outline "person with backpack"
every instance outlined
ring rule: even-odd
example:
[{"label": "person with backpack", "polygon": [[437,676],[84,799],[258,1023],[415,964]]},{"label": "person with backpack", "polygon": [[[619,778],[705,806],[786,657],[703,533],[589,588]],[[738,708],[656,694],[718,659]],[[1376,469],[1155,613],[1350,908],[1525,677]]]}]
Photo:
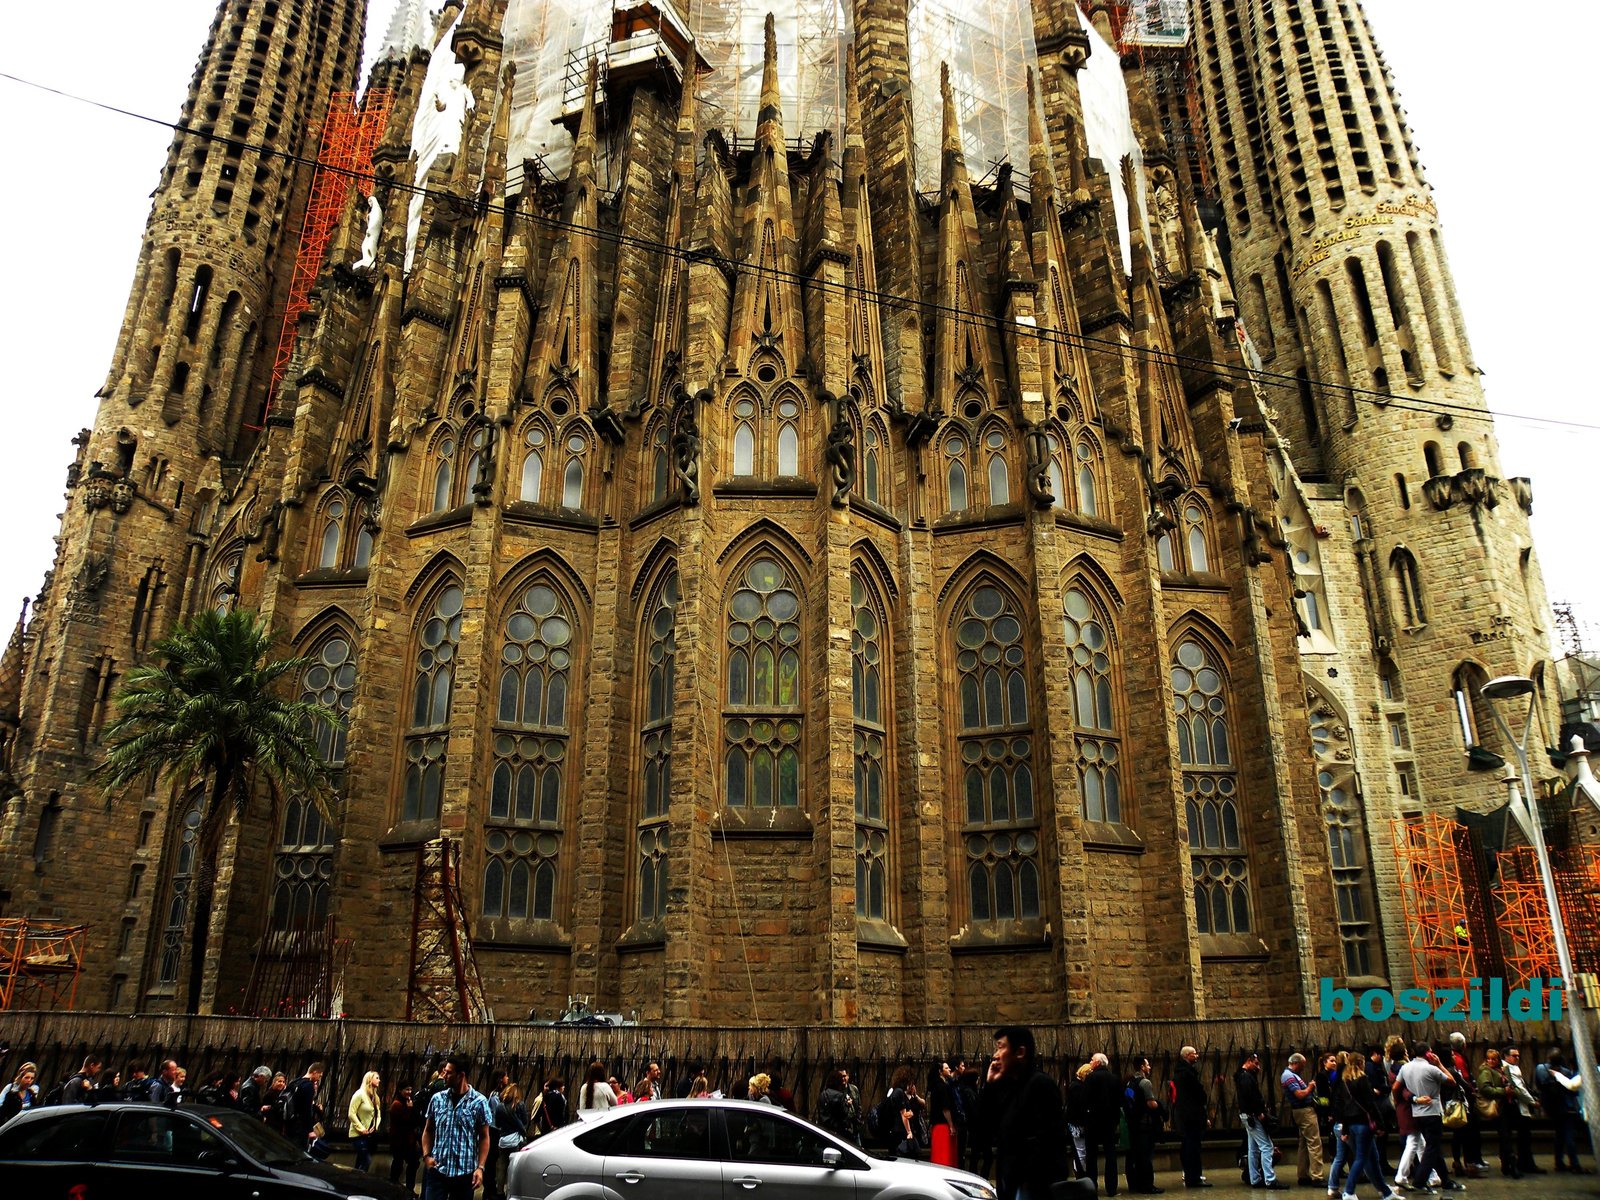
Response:
[{"label": "person with backpack", "polygon": [[1131,1193],[1143,1195],[1161,1194],[1165,1190],[1155,1186],[1153,1159],[1155,1144],[1164,1123],[1163,1108],[1150,1077],[1151,1067],[1149,1058],[1135,1054],[1132,1059],[1133,1069],[1125,1087],[1124,1104],[1129,1136],[1126,1172]]},{"label": "person with backpack", "polygon": [[128,1081],[123,1087],[123,1100],[130,1102],[148,1102],[155,1080],[149,1076],[141,1064],[130,1064],[128,1071]]},{"label": "person with backpack", "polygon": [[0,1089],[0,1127],[20,1113],[31,1109],[39,1105],[39,1089],[36,1082],[38,1068],[33,1062],[24,1062],[11,1083]]},{"label": "person with backpack", "polygon": [[1200,1188],[1212,1186],[1204,1179],[1202,1164],[1202,1138],[1210,1123],[1207,1113],[1207,1093],[1196,1065],[1199,1058],[1197,1048],[1185,1045],[1180,1052],[1180,1060],[1175,1068],[1171,1084],[1172,1126],[1180,1138],[1180,1154],[1185,1188]]},{"label": "person with backpack", "polygon": [[369,1070],[363,1077],[361,1085],[351,1097],[348,1107],[348,1132],[356,1148],[354,1169],[359,1172],[370,1172],[373,1146],[376,1142],[382,1114],[379,1072]]},{"label": "person with backpack", "polygon": [[566,1080],[553,1077],[545,1082],[540,1099],[536,1103],[530,1130],[532,1136],[536,1137],[568,1124],[570,1112],[565,1090]]},{"label": "person with backpack", "polygon": [[816,1122],[818,1126],[850,1145],[859,1145],[856,1129],[857,1117],[847,1089],[847,1073],[842,1070],[833,1070],[828,1075],[819,1097]]},{"label": "person with backpack", "polygon": [[94,1088],[96,1078],[103,1064],[102,1056],[92,1052],[83,1061],[81,1068],[66,1080],[59,1090],[59,1094],[54,1090],[45,1104],[58,1105],[87,1105]]},{"label": "person with backpack", "polygon": [[417,1174],[421,1160],[421,1134],[424,1118],[413,1101],[413,1086],[409,1083],[402,1083],[395,1092],[388,1110],[387,1131],[391,1155],[390,1182],[397,1184],[404,1169],[407,1191],[414,1191]]},{"label": "person with backpack", "polygon": [[1087,1090],[1086,1100],[1088,1123],[1085,1129],[1087,1178],[1097,1180],[1101,1156],[1104,1156],[1105,1170],[1103,1191],[1106,1196],[1117,1195],[1118,1155],[1118,1130],[1124,1114],[1123,1088],[1111,1071],[1105,1054],[1097,1053],[1091,1057],[1092,1068],[1086,1080]]},{"label": "person with backpack", "polygon": [[[316,1098],[324,1072],[322,1061],[314,1061],[306,1070],[305,1074],[287,1087],[278,1102],[285,1134],[294,1144],[305,1148],[314,1155],[318,1156],[316,1129],[322,1119],[322,1109]],[[326,1158],[327,1154],[325,1147],[319,1157]]]},{"label": "person with backpack", "polygon": [[[1546,1063],[1536,1067],[1535,1076],[1539,1088],[1541,1105],[1552,1126],[1554,1142],[1555,1171],[1582,1174],[1589,1173],[1579,1165],[1577,1131],[1582,1122],[1576,1097],[1582,1081],[1578,1073],[1568,1075],[1560,1049],[1554,1048],[1548,1052]],[[1571,1165],[1563,1165],[1563,1158]]]},{"label": "person with backpack", "polygon": [[876,1145],[906,1157],[917,1157],[918,1148],[912,1124],[912,1120],[915,1110],[909,1096],[912,1074],[910,1066],[900,1066],[891,1078],[891,1086],[885,1096],[868,1115],[869,1130]]},{"label": "person with backpack", "polygon": [[498,1161],[505,1159],[509,1165],[509,1155],[526,1145],[529,1135],[529,1114],[520,1086],[513,1081],[507,1081],[499,1092],[491,1098],[491,1109],[497,1134],[488,1164],[485,1169],[483,1196],[487,1200],[503,1194],[496,1174]]}]

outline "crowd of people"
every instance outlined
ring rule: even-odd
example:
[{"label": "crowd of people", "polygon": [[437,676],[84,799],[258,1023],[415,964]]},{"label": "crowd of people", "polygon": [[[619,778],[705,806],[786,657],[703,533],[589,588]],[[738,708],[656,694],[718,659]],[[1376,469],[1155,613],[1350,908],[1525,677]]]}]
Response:
[{"label": "crowd of people", "polygon": [[[1244,1052],[1232,1080],[1231,1103],[1216,1070],[1207,1081],[1196,1048],[1184,1046],[1165,1086],[1157,1086],[1149,1057],[1132,1054],[1119,1075],[1105,1053],[1094,1054],[1063,1080],[1042,1069],[1032,1032],[1024,1026],[1003,1026],[986,1064],[952,1056],[935,1064],[922,1091],[910,1066],[894,1070],[882,1098],[866,1100],[846,1069],[828,1071],[813,1114],[816,1124],[842,1140],[866,1149],[928,1159],[996,1179],[1002,1200],[1041,1200],[1063,1179],[1086,1178],[1114,1197],[1121,1177],[1131,1194],[1156,1195],[1154,1153],[1168,1128],[1177,1140],[1185,1187],[1206,1188],[1201,1149],[1208,1130],[1238,1115],[1241,1177],[1253,1187],[1282,1190],[1275,1136],[1286,1121],[1295,1136],[1298,1183],[1353,1200],[1359,1183],[1370,1183],[1379,1198],[1466,1190],[1461,1180],[1490,1172],[1483,1158],[1486,1134],[1495,1134],[1501,1173],[1512,1178],[1547,1173],[1532,1158],[1531,1122],[1542,1116],[1553,1128],[1555,1170],[1582,1173],[1577,1150],[1586,1133],[1579,1105],[1580,1080],[1555,1048],[1525,1076],[1519,1047],[1489,1048],[1475,1067],[1464,1036],[1456,1032],[1443,1052],[1393,1036],[1384,1046],[1331,1051],[1313,1060],[1295,1052],[1274,1080],[1255,1051]],[[504,1159],[528,1141],[567,1123],[665,1096],[720,1097],[697,1062],[671,1087],[654,1061],[630,1087],[593,1061],[570,1101],[565,1079],[548,1078],[530,1102],[504,1068],[490,1072],[483,1092],[471,1085],[469,1060],[449,1054],[420,1089],[401,1079],[387,1091],[378,1071],[366,1071],[343,1111],[357,1171],[371,1171],[376,1150],[388,1145],[390,1180],[414,1191],[421,1173],[423,1200],[469,1200],[480,1186],[485,1200],[499,1200]],[[190,1092],[185,1070],[168,1058],[153,1076],[134,1064],[123,1074],[92,1053],[70,1077],[42,1096],[36,1064],[24,1063],[0,1093],[0,1125],[34,1106],[135,1100],[170,1105],[201,1103],[247,1112],[320,1159],[330,1154],[321,1061],[294,1078],[263,1064],[246,1076],[223,1072]],[[796,1099],[774,1068],[735,1082],[726,1095],[797,1111]]]}]

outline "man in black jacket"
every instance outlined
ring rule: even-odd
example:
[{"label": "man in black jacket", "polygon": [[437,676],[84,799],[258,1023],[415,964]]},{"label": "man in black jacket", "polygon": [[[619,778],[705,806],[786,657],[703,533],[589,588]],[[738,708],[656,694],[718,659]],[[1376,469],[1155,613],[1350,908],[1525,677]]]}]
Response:
[{"label": "man in black jacket", "polygon": [[1274,1150],[1268,1123],[1267,1105],[1257,1077],[1261,1069],[1259,1054],[1247,1050],[1240,1069],[1235,1078],[1236,1100],[1247,1143],[1247,1160],[1251,1186],[1277,1190],[1288,1190],[1288,1185],[1276,1179],[1273,1167]]},{"label": "man in black jacket", "polygon": [[995,1138],[1000,1200],[1048,1200],[1052,1184],[1068,1178],[1064,1153],[1066,1138],[1060,1090],[1055,1082],[1036,1067],[1036,1048],[1031,1030],[1022,1026],[1004,1026],[995,1032],[995,1049],[979,1101]]},{"label": "man in black jacket", "polygon": [[85,1105],[90,1104],[96,1078],[102,1066],[102,1057],[98,1054],[91,1054],[86,1057],[80,1070],[72,1075],[65,1083],[61,1100],[62,1105]]},{"label": "man in black jacket", "polygon": [[1173,1118],[1173,1127],[1180,1137],[1180,1158],[1186,1187],[1196,1188],[1213,1186],[1202,1175],[1202,1141],[1205,1130],[1211,1125],[1207,1115],[1207,1093],[1196,1066],[1199,1056],[1194,1046],[1184,1046],[1180,1052],[1180,1061],[1174,1069],[1173,1080],[1175,1091]]},{"label": "man in black jacket", "polygon": [[1096,1053],[1091,1060],[1093,1067],[1086,1080],[1088,1124],[1085,1128],[1087,1178],[1097,1181],[1100,1156],[1105,1156],[1104,1196],[1117,1195],[1117,1149],[1119,1124],[1123,1113],[1123,1087],[1110,1070],[1107,1057],[1102,1053]]}]

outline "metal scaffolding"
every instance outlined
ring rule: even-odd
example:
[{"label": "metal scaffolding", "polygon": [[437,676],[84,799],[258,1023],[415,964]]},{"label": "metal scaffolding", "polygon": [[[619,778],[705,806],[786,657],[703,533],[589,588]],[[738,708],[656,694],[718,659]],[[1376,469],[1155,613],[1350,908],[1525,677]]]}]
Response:
[{"label": "metal scaffolding", "polygon": [[[333,95],[324,125],[314,176],[302,223],[289,294],[282,321],[267,400],[269,409],[292,359],[299,317],[309,308],[310,293],[323,264],[329,240],[341,216],[353,177],[364,177],[370,172],[372,152],[383,134],[393,99],[390,91],[370,88],[358,108],[356,92],[338,92]],[[363,196],[370,195],[370,182],[364,178],[355,179]]]},{"label": "metal scaffolding", "polygon": [[73,1008],[81,967],[86,925],[71,926],[33,921],[26,917],[0,919],[0,1010]]},{"label": "metal scaffolding", "polygon": [[1468,924],[1468,906],[1458,858],[1457,823],[1440,816],[1425,816],[1391,823],[1413,973],[1418,985],[1433,988],[1466,986],[1465,981],[1475,975],[1471,935]]},{"label": "metal scaffolding", "polygon": [[460,886],[460,843],[444,836],[417,847],[405,1020],[485,1022],[491,1020],[468,931]]},{"label": "metal scaffolding", "polygon": [[1187,181],[1195,196],[1214,199],[1217,194],[1206,149],[1199,88],[1185,0],[1133,0],[1111,5],[1110,14],[1117,37],[1117,48],[1125,63],[1137,62],[1156,110],[1162,136],[1179,169],[1187,172]]},{"label": "metal scaffolding", "polygon": [[329,917],[317,924],[303,923],[287,931],[267,933],[258,948],[242,1011],[247,1014],[262,1017],[327,1019],[342,1016],[343,974],[351,949],[349,940],[336,937],[335,918]]}]

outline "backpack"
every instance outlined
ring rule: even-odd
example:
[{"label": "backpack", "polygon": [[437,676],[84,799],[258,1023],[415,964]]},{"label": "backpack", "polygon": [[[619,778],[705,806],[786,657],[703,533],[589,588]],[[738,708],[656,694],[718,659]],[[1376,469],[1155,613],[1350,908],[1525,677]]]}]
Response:
[{"label": "backpack", "polygon": [[1131,1081],[1124,1089],[1123,1098],[1123,1104],[1124,1114],[1131,1118],[1138,1110],[1138,1096],[1134,1085]]},{"label": "backpack", "polygon": [[81,1073],[77,1073],[59,1083],[47,1093],[39,1103],[41,1107],[59,1106],[63,1104],[66,1085],[74,1078],[78,1078]]},{"label": "backpack", "polygon": [[544,1124],[544,1095],[542,1091],[534,1100],[530,1109],[527,1123],[526,1138],[530,1141],[538,1137],[545,1131]]},{"label": "backpack", "polygon": [[295,1088],[291,1085],[286,1087],[274,1102],[273,1107],[273,1118],[282,1128],[287,1129],[293,1126],[296,1120],[296,1093]]},{"label": "backpack", "polygon": [[126,1100],[133,1102],[146,1102],[150,1101],[156,1078],[148,1076],[144,1079],[130,1082],[125,1090]]}]

